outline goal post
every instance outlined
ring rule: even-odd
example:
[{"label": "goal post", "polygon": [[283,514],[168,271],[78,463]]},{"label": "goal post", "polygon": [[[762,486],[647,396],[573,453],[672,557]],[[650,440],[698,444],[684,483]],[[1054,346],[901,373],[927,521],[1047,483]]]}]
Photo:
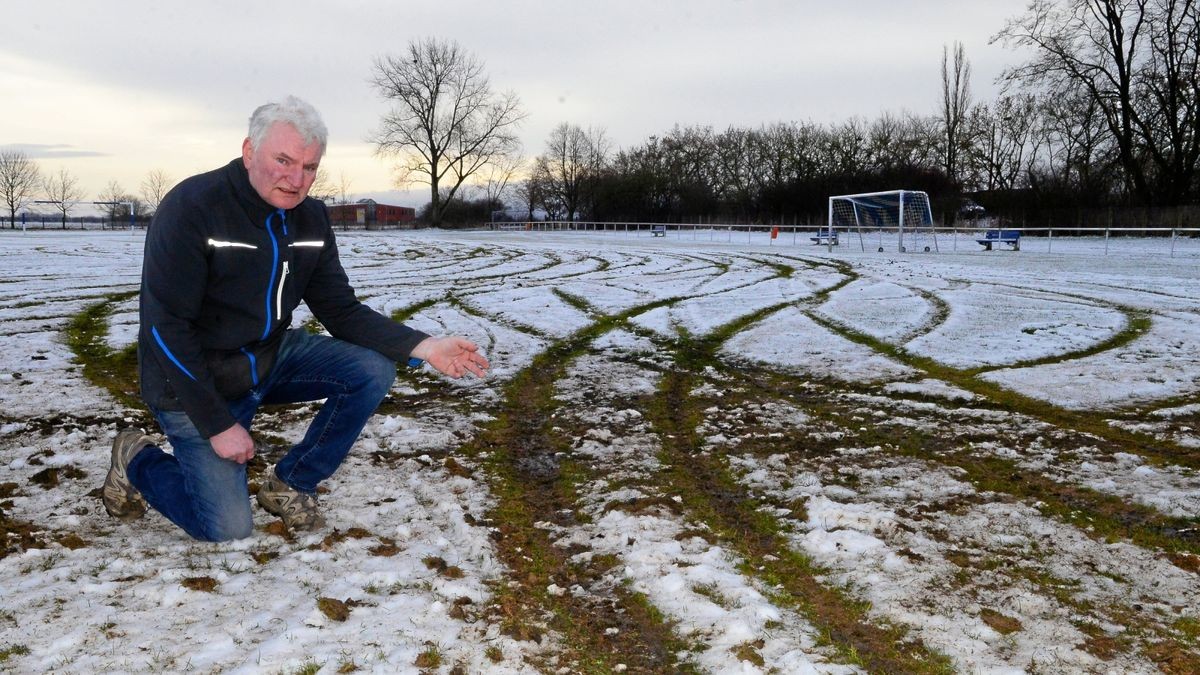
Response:
[{"label": "goal post", "polygon": [[879,236],[878,252],[884,252],[884,234],[895,230],[897,238],[896,245],[898,251],[905,252],[910,248],[914,250],[937,251],[937,243],[929,197],[924,191],[892,190],[887,191],[833,196],[829,197],[828,226],[831,231],[852,229],[858,233],[861,247],[865,252],[864,231],[876,231]]}]

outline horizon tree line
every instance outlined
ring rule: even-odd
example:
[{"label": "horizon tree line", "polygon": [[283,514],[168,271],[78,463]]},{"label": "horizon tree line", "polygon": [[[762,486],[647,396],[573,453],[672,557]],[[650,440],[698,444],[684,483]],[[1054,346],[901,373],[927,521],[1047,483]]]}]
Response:
[{"label": "horizon tree line", "polygon": [[[85,203],[85,194],[76,176],[64,167],[45,175],[36,162],[21,150],[0,150],[0,203],[7,212],[10,227],[15,227],[18,213],[34,203],[47,204],[60,214],[60,221],[64,229],[72,211],[80,204]],[[156,211],[164,196],[175,183],[165,170],[153,169],[141,181],[139,194],[135,195],[124,189],[117,180],[112,180],[93,202],[111,223],[127,220],[133,215],[143,220],[147,219]]]},{"label": "horizon tree line", "polygon": [[[515,163],[516,147],[510,143],[492,144],[490,157],[473,156],[470,170],[454,162],[456,181],[448,191],[429,178],[433,206],[462,200],[459,212],[475,214],[514,203],[562,219],[682,220],[689,218],[775,219],[824,211],[828,195],[899,188],[927,190],[940,210],[953,214],[965,193],[977,197],[993,210],[1030,211],[1079,206],[1172,206],[1193,204],[1200,195],[1200,11],[1191,0],[1037,0],[1006,24],[991,40],[1029,51],[1029,59],[1003,70],[1001,94],[991,101],[973,102],[970,89],[970,65],[961,42],[942,49],[942,96],[936,114],[886,111],[874,120],[858,117],[827,126],[803,121],[781,121],[750,127],[677,126],[634,146],[614,151],[603,127],[564,122],[552,131],[541,154],[524,163],[525,180],[511,180],[508,193],[473,196],[465,181],[493,162]],[[512,94],[491,101],[510,113],[496,129],[464,121],[463,132],[502,131],[506,140],[524,115]],[[433,98],[399,87],[387,94],[434,118],[443,110]],[[415,65],[423,52],[468,54],[455,44],[426,39],[412,43],[407,55]],[[461,80],[451,91],[491,92],[476,60],[468,58],[475,80]],[[434,165],[416,160],[406,166],[409,176],[433,175]],[[430,210],[428,221],[438,225],[449,207]],[[403,153],[405,144],[381,144],[380,151]],[[435,129],[416,125],[410,142]]]},{"label": "horizon tree line", "polygon": [[[971,67],[961,43],[942,47],[940,100],[933,114],[885,111],[873,119],[854,116],[842,122],[781,121],[719,130],[707,125],[676,126],[627,148],[614,148],[603,126],[564,122],[553,128],[540,155],[523,158],[516,130],[528,115],[515,92],[494,90],[480,60],[455,42],[433,38],[414,39],[400,55],[378,57],[369,81],[389,107],[371,136],[378,156],[395,160],[400,184],[419,182],[430,187],[430,201],[420,213],[430,225],[483,217],[512,203],[559,219],[632,220],[736,219],[779,220],[822,213],[829,195],[900,188],[927,190],[940,212],[953,213],[965,194],[974,196],[995,211],[1084,206],[1175,206],[1195,203],[1200,194],[1200,10],[1192,0],[1036,0],[992,37],[992,41],[1027,50],[1029,58],[1002,71],[1002,91],[994,100],[974,102],[970,87]],[[11,218],[39,190],[60,208],[64,224],[77,187],[65,169],[46,177],[20,152],[0,152],[0,191]],[[324,170],[310,193],[329,202],[347,201],[350,181],[343,173],[337,186]],[[138,213],[156,209],[166,177],[150,174],[142,186]],[[136,200],[112,181],[100,201]]]}]

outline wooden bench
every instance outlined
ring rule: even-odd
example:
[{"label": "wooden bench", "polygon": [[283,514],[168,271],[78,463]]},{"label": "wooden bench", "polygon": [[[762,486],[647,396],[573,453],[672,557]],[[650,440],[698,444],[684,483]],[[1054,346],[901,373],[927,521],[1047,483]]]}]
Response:
[{"label": "wooden bench", "polygon": [[822,229],[817,231],[815,235],[809,238],[816,244],[838,245],[838,233],[830,229]]},{"label": "wooden bench", "polygon": [[666,231],[665,225],[654,225],[651,229],[652,237],[658,237],[660,236],[665,237]]},{"label": "wooden bench", "polygon": [[1012,250],[1020,250],[1020,239],[1021,235],[1020,231],[1014,230],[987,230],[982,238],[976,240],[980,245],[984,246],[984,250],[992,250],[994,244],[1002,243],[1011,246]]}]

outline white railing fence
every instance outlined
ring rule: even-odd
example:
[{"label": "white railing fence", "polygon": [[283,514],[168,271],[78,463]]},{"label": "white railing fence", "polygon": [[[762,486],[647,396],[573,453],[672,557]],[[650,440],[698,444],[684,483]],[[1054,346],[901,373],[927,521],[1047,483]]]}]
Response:
[{"label": "white railing fence", "polygon": [[[850,250],[870,252],[898,253],[903,240],[904,252],[974,252],[989,253],[979,241],[986,239],[986,232],[1001,228],[963,225],[905,228],[902,241],[899,228],[872,228],[834,227],[837,237],[827,237],[827,226],[805,225],[691,224],[683,223],[549,221],[491,223],[486,228],[497,231],[561,233],[578,232],[605,233],[626,237],[660,238],[664,241],[678,240],[735,243],[775,246],[781,245],[822,249],[832,252]],[[1044,227],[1003,227],[1004,232],[1018,232],[1020,236],[1020,252],[1114,254],[1129,251],[1161,253],[1167,255],[1200,255],[1200,227]],[[993,245],[990,253],[1003,252],[1011,247],[1002,243]]]}]

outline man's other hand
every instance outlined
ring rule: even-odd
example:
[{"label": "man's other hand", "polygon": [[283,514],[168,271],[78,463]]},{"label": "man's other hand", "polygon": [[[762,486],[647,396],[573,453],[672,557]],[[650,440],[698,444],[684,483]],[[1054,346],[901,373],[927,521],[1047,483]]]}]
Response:
[{"label": "man's other hand", "polygon": [[453,378],[459,378],[469,372],[478,377],[484,377],[489,366],[487,359],[479,353],[477,345],[463,337],[449,336],[447,337],[431,337],[424,340],[413,349],[411,356],[424,360],[439,371]]},{"label": "man's other hand", "polygon": [[222,458],[244,464],[248,462],[254,455],[254,442],[246,429],[238,423],[228,429],[213,436],[209,440],[216,454]]}]

